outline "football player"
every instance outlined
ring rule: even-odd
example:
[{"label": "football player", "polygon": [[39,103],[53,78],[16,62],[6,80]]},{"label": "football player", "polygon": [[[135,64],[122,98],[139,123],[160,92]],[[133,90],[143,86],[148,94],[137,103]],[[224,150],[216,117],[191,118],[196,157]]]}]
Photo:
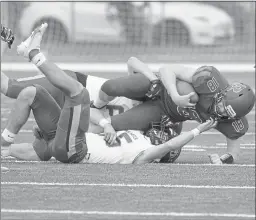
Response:
[{"label": "football player", "polygon": [[[65,94],[63,92],[50,83],[48,79],[43,75],[38,75],[31,77],[24,78],[14,79],[8,77],[1,71],[1,90],[2,94],[6,95],[7,97],[17,99],[18,96],[23,89],[36,84],[44,87],[47,91],[54,99],[61,108],[63,107]],[[88,90],[90,95],[90,99],[95,99],[101,86],[107,79],[92,76],[68,70],[63,71],[82,84]],[[105,108],[101,109],[102,114],[107,118],[111,115],[121,113],[133,107],[133,106],[137,104],[133,101],[124,97],[117,97],[108,104]],[[99,129],[97,125],[90,122],[89,131],[98,133]],[[109,129],[105,128],[105,132],[107,133]],[[26,91],[29,93],[29,90]]]},{"label": "football player", "polygon": [[[248,85],[241,83],[229,83],[214,66],[205,66],[195,69],[180,65],[173,65],[162,67],[157,74],[152,72],[148,66],[133,56],[128,61],[128,69],[131,74],[130,76],[113,79],[107,81],[103,84],[98,98],[94,103],[95,108],[100,108],[115,96],[120,96],[141,98],[147,96],[149,100],[122,114],[111,117],[110,121],[113,127],[116,131],[130,129],[147,129],[151,121],[159,121],[162,115],[167,115],[173,123],[189,120],[195,120],[201,123],[212,117],[219,122],[216,129],[226,137],[227,143],[227,153],[220,157],[222,163],[233,163],[238,158],[240,147],[236,140],[247,132],[248,128],[248,122],[245,115],[249,113],[253,107],[255,102],[255,96],[253,91]],[[182,95],[177,89],[178,80],[188,83],[184,90],[192,87],[189,93]]]},{"label": "football player", "polygon": [[[46,160],[53,156],[59,161],[65,163],[79,163],[86,157],[88,150],[85,134],[88,130],[90,111],[90,100],[88,92],[82,84],[68,75],[54,64],[48,61],[40,51],[40,44],[43,34],[47,28],[47,24],[43,24],[34,30],[28,39],[18,46],[17,50],[18,54],[22,55],[27,58],[38,67],[38,68],[54,86],[60,89],[65,95],[63,108],[58,105],[54,98],[49,94],[45,88],[37,84],[24,88],[19,94],[12,110],[10,120],[10,125],[11,129],[4,130],[3,135],[8,143],[12,143],[15,136],[26,121],[32,109],[39,128],[34,130],[36,138],[32,146],[40,159]],[[31,145],[24,144],[21,148],[23,152],[31,149]],[[11,150],[10,144],[1,150],[2,154]],[[193,137],[201,132],[198,130],[192,132]],[[34,155],[27,153],[26,157],[30,158]],[[163,136],[161,131],[160,137]],[[211,121],[211,125],[215,124]],[[155,134],[155,132],[150,133]]]},{"label": "football player", "polygon": [[[178,135],[173,128],[164,127],[160,124],[154,125],[148,132],[144,134],[140,131],[134,130],[121,131],[117,132],[117,138],[114,145],[109,146],[102,135],[91,133],[86,133],[86,140],[87,152],[83,159],[78,161],[80,163],[126,164],[142,164],[156,162],[161,162],[167,158],[165,157],[171,153],[169,152],[174,152],[174,155],[169,156],[168,163],[173,163],[178,157],[183,146],[195,138],[199,134],[216,126],[217,122],[211,119],[199,125],[193,130]],[[57,155],[53,148],[54,140],[51,140],[46,144],[44,137],[40,130],[34,130],[34,133],[36,140],[33,144],[29,143],[11,144],[9,147],[2,150],[2,156],[11,156],[19,159],[32,161],[48,161],[53,157],[59,160]],[[158,142],[157,146],[153,145],[152,142]]]}]

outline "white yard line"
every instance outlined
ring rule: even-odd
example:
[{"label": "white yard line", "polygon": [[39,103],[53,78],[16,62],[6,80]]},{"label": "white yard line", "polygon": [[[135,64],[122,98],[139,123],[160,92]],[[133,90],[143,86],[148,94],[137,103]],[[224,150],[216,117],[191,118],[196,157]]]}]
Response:
[{"label": "white yard line", "polygon": [[[198,167],[209,166],[213,168],[220,166],[224,168],[225,167],[232,167],[230,168],[237,167],[255,167],[255,164],[219,164],[221,165],[208,163],[207,164],[203,164],[197,163],[198,164],[192,163],[173,163],[169,165],[172,166],[183,166]],[[53,163],[57,163],[61,164],[61,163],[53,159],[52,159],[49,161],[30,161],[16,160],[12,160],[10,156],[5,158],[1,158],[1,163],[26,163],[24,164],[29,163],[27,164],[32,163],[30,164],[37,163],[42,163],[42,164],[46,163],[51,164]],[[10,158],[11,160],[9,160]]]},{"label": "white yard line", "polygon": [[132,184],[118,183],[120,184],[114,183],[74,183],[54,182],[1,182],[1,185],[19,185],[40,186],[90,186],[115,187],[122,187],[143,188],[181,188],[202,189],[250,189],[255,190],[255,186],[238,186],[218,185],[182,185],[162,184],[164,185],[156,184]]},{"label": "white yard line", "polygon": [[130,212],[108,211],[92,211],[60,210],[52,210],[20,209],[6,209],[2,208],[1,211],[3,213],[16,213],[37,214],[63,214],[84,215],[98,215],[103,216],[101,215],[122,216],[159,216],[157,217],[163,216],[167,216],[172,217],[170,216],[183,217],[217,217],[238,218],[255,218],[255,214],[251,214],[231,213],[201,213],[193,212],[195,213],[174,212]]}]

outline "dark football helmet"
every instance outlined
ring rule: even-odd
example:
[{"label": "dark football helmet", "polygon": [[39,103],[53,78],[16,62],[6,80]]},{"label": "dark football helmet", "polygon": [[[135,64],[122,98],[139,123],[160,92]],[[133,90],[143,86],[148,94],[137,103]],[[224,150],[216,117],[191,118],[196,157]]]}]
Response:
[{"label": "dark football helmet", "polygon": [[[161,120],[161,122],[152,122],[150,127],[152,127],[144,134],[150,138],[151,144],[155,145],[159,145],[166,142],[174,137],[178,136],[180,134],[182,127],[182,123],[172,123],[169,118],[170,117],[164,116],[163,116]],[[179,156],[181,152],[181,149],[177,149],[179,150],[175,150],[171,151],[161,158],[160,163],[173,163]]]}]

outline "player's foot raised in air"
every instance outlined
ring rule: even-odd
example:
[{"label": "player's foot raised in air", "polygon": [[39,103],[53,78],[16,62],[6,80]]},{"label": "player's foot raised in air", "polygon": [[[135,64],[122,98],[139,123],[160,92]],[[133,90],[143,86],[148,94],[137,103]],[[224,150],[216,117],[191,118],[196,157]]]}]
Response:
[{"label": "player's foot raised in air", "polygon": [[29,55],[30,51],[34,49],[39,49],[40,51],[40,46],[43,35],[44,34],[46,29],[47,29],[48,25],[47,23],[43,23],[33,31],[31,35],[24,41],[19,45],[17,47],[17,51],[18,55],[22,55],[27,58],[29,57]]}]

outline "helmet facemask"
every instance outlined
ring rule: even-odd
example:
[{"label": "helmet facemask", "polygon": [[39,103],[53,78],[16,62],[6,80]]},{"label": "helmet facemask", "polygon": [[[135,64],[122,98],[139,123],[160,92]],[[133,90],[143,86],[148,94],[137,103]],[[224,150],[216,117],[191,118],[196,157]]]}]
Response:
[{"label": "helmet facemask", "polygon": [[[236,114],[233,109],[231,105],[228,105],[227,107],[225,96],[226,98],[226,94],[222,91],[218,93],[217,93],[214,98],[213,109],[213,113],[215,117],[215,119],[219,120],[222,119],[235,119]],[[222,103],[223,107],[225,111],[226,115],[223,115],[223,112],[220,112],[219,103]]]}]

